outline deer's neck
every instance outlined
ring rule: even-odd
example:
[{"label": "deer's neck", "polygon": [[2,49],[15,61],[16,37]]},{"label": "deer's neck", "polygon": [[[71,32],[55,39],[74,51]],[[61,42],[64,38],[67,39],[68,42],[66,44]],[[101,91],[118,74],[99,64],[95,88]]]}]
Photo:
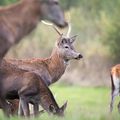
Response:
[{"label": "deer's neck", "polygon": [[1,8],[0,11],[0,19],[2,19],[2,24],[4,24],[4,28],[5,26],[8,32],[9,30],[9,34],[8,34],[4,36],[8,36],[7,39],[11,38],[13,39],[12,43],[17,42],[21,39],[26,35],[32,31],[36,26],[40,19],[40,13],[38,7],[39,9],[38,5],[39,6],[35,0],[32,0],[28,2],[28,0],[25,0],[21,1],[13,5],[7,6],[9,7]]},{"label": "deer's neck", "polygon": [[[43,86],[40,87],[40,91],[43,91],[41,92],[40,93],[40,97],[41,101],[40,99],[42,107],[47,111],[49,111],[49,107],[50,105],[54,105],[55,109],[59,109],[59,107],[56,101],[55,100],[55,99],[52,93],[48,87],[44,84],[40,84]],[[41,80],[41,82],[42,82],[42,81]]]},{"label": "deer's neck", "polygon": [[55,50],[53,50],[51,57],[49,59],[48,65],[48,69],[52,79],[52,83],[56,82],[63,74],[65,71],[67,65],[65,60],[63,58],[59,53],[56,48]]}]

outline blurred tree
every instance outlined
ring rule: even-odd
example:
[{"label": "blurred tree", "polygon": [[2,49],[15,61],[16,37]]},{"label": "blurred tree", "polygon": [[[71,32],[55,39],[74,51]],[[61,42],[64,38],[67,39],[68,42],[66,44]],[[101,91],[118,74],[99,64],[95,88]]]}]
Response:
[{"label": "blurred tree", "polygon": [[16,0],[0,0],[0,5],[4,5],[12,3],[18,1]]},{"label": "blurred tree", "polygon": [[104,44],[108,46],[110,51],[110,55],[114,62],[116,63],[120,61],[120,18],[119,14],[120,8],[120,0],[115,0],[117,1],[111,1],[111,2],[109,1],[107,5],[108,5],[105,12],[106,15],[108,20],[107,19],[106,24],[103,25],[106,25],[102,27],[106,30],[102,30],[104,31],[104,35],[102,36],[103,38],[103,42],[106,43]]}]

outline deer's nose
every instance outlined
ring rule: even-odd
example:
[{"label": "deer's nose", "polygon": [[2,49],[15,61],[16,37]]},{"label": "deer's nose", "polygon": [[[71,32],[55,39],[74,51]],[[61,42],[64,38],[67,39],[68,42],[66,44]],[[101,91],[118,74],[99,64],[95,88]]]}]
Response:
[{"label": "deer's nose", "polygon": [[65,20],[64,23],[60,24],[59,25],[60,28],[63,28],[68,26],[68,24]]},{"label": "deer's nose", "polygon": [[80,53],[75,59],[79,60],[79,59],[83,58],[83,57]]},{"label": "deer's nose", "polygon": [[78,57],[79,58],[83,58],[83,57],[80,53]]}]

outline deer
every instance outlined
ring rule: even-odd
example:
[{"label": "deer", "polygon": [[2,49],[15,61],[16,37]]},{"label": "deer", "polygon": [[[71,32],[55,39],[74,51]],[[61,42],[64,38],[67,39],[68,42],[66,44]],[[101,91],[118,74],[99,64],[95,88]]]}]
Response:
[{"label": "deer", "polygon": [[7,99],[11,100],[18,99],[19,99],[19,108],[18,113],[20,116],[23,115],[26,117],[28,117],[30,116],[30,112],[28,104],[30,103],[33,104],[34,108],[34,114],[35,116],[39,114],[39,103],[49,114],[52,113],[53,115],[62,116],[64,115],[64,110],[66,109],[67,103],[67,102],[61,107],[59,107],[52,93],[48,87],[44,82],[40,76],[35,73],[24,70],[18,69],[17,70],[16,66],[7,64],[4,60],[3,63],[4,68],[2,69],[0,69],[0,104],[2,109],[6,116],[9,116],[10,110],[11,110],[9,105],[6,100]]},{"label": "deer", "polygon": [[59,27],[62,28],[67,26],[67,23],[64,16],[64,13],[59,4],[59,1],[57,0],[19,0],[18,2],[8,6],[4,7],[0,7],[0,64],[1,62],[1,61],[7,52],[10,48],[12,46],[15,44],[16,44],[26,36],[32,32],[36,27],[41,20],[47,20],[53,23]]},{"label": "deer", "polygon": [[67,35],[65,36],[61,33],[58,31],[56,32],[59,32],[59,37],[55,44],[55,46],[50,56],[51,57],[45,58],[39,58],[21,59],[3,59],[9,64],[16,65],[18,69],[21,69],[33,72],[39,75],[44,81],[48,86],[54,83],[59,80],[64,73],[69,63],[69,61],[74,59],[76,60],[80,60],[83,56],[82,57],[81,53],[77,52],[76,51],[73,45],[73,44],[76,39],[76,35],[69,37],[68,33],[71,28],[69,26],[69,29]]},{"label": "deer", "polygon": [[[41,58],[25,59],[21,60],[15,59],[4,59],[4,62],[5,60],[7,64],[14,65],[16,66],[16,68],[32,72],[38,74],[42,79],[47,86],[49,86],[54,83],[57,82],[64,73],[68,65],[70,60],[75,59],[75,60],[79,60],[83,57],[78,51],[77,53],[73,45],[73,44],[76,38],[76,35],[71,37],[70,38],[70,34],[71,28],[69,24],[69,28],[68,31],[66,35],[63,35],[63,33],[59,33],[61,32],[57,29],[55,29],[57,32],[59,36],[59,39],[56,41],[55,46],[50,56],[51,57],[45,58]],[[3,68],[5,67],[1,64],[2,65],[1,68],[1,70],[3,66]],[[11,101],[11,104],[13,104],[15,103]]]},{"label": "deer", "polygon": [[[116,64],[118,65],[113,66],[110,73],[111,73],[111,97],[110,108],[110,112],[114,111],[113,110],[113,106],[115,99],[116,96],[120,95],[120,64]],[[119,113],[120,111],[120,103],[119,101],[118,108]]]}]

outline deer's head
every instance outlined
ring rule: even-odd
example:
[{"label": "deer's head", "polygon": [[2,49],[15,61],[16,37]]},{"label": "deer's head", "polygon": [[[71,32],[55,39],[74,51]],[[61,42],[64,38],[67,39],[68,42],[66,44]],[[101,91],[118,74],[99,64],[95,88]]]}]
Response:
[{"label": "deer's head", "polygon": [[59,35],[60,36],[58,40],[57,41],[56,45],[56,49],[60,56],[61,57],[67,62],[68,61],[74,59],[78,60],[82,58],[83,57],[80,53],[76,51],[73,45],[73,44],[76,39],[77,35],[70,37],[71,27],[70,23],[69,26],[69,28],[66,36],[64,36],[62,32],[61,34],[60,31],[52,24],[48,23],[44,21],[42,21],[44,24],[52,26],[57,32]]},{"label": "deer's head", "polygon": [[60,117],[64,116],[64,112],[67,106],[67,101],[61,108],[57,108],[53,105],[51,104],[49,107],[49,112],[52,113],[54,114],[52,115],[62,116]]},{"label": "deer's head", "polygon": [[60,56],[66,61],[68,61],[73,59],[80,60],[78,59],[82,58],[82,56],[78,51],[77,53],[73,45],[73,44],[76,38],[76,36],[71,37],[67,37],[61,36],[58,41],[57,44],[57,49],[59,53]]},{"label": "deer's head", "polygon": [[76,39],[77,35],[70,37],[71,27],[70,23],[69,26],[69,28],[66,36],[65,36],[58,31],[56,32],[58,32],[60,36],[57,42],[57,49],[61,57],[63,57],[64,60],[67,61],[74,59],[78,60],[82,58],[83,57],[80,53],[76,51],[73,45],[73,44]]},{"label": "deer's head", "polygon": [[62,27],[60,28],[65,27],[67,26],[67,22],[65,20],[64,13],[59,4],[59,1],[57,0],[39,0],[40,2],[40,12],[42,16],[42,20],[46,20],[50,21],[59,27]]}]

